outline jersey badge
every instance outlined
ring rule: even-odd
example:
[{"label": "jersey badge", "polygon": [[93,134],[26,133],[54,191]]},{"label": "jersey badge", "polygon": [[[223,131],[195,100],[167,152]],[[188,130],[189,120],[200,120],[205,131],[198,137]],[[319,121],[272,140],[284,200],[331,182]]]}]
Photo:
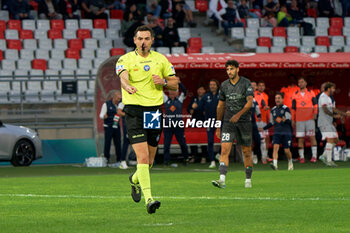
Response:
[{"label": "jersey badge", "polygon": [[150,66],[149,65],[145,65],[144,68],[145,71],[149,71],[150,70]]}]

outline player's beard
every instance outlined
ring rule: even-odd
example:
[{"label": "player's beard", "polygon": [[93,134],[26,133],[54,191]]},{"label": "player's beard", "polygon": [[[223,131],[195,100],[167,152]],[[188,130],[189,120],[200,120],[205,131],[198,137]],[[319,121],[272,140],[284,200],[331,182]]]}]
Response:
[{"label": "player's beard", "polygon": [[237,69],[234,74],[231,78],[231,80],[234,80],[237,76]]}]

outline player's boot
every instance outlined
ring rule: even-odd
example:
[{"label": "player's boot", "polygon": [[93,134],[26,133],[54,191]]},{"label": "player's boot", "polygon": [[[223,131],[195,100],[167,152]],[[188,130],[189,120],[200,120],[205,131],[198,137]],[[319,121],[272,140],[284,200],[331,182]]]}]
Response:
[{"label": "player's boot", "polygon": [[294,170],[294,168],[293,163],[288,163],[288,169],[289,171]]},{"label": "player's boot", "polygon": [[326,156],[325,155],[321,155],[319,158],[320,162],[321,161],[326,165],[328,165],[326,158]]},{"label": "player's boot", "polygon": [[222,189],[226,187],[225,182],[224,182],[220,180],[212,180],[212,183],[215,187],[222,188]]},{"label": "player's boot", "polygon": [[129,180],[131,185],[131,195],[134,202],[140,202],[141,198],[141,188],[138,182],[136,185],[132,180],[132,177],[134,173],[133,173],[129,176]]},{"label": "player's boot", "polygon": [[216,168],[216,166],[215,161],[211,161],[210,166],[209,164],[209,168]]},{"label": "player's boot", "polygon": [[278,166],[276,164],[276,166],[272,163],[270,163],[270,167],[274,170],[278,170]]},{"label": "player's boot", "polygon": [[245,182],[245,188],[252,188],[251,180],[249,179],[250,180],[246,179]]},{"label": "player's boot", "polygon": [[305,158],[300,158],[300,163],[303,164],[305,163]]},{"label": "player's boot", "polygon": [[312,163],[316,163],[317,159],[316,157],[312,157],[310,161]]},{"label": "player's boot", "polygon": [[333,161],[329,161],[328,163],[327,161],[327,166],[333,167],[337,167],[338,165]]},{"label": "player's boot", "polygon": [[147,205],[147,212],[150,214],[152,214],[156,212],[156,210],[160,208],[161,203],[159,201],[153,200],[150,198],[149,200],[148,198]]}]

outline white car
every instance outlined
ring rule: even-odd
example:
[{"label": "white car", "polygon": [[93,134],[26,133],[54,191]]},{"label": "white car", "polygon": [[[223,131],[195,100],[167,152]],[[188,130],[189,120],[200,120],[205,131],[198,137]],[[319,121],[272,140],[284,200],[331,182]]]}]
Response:
[{"label": "white car", "polygon": [[28,128],[21,126],[16,126],[7,124],[3,124],[0,120],[0,161],[10,161],[13,166],[29,166],[34,160],[42,157],[42,148],[41,141],[38,136],[36,132]]}]

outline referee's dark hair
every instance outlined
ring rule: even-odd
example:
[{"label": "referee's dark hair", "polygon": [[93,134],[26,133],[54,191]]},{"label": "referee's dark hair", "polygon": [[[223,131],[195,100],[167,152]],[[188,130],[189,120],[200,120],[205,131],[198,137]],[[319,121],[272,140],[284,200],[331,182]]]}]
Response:
[{"label": "referee's dark hair", "polygon": [[154,38],[154,31],[152,29],[145,25],[144,25],[137,27],[134,33],[134,37],[136,37],[137,32],[142,31],[149,31],[151,33],[151,37]]},{"label": "referee's dark hair", "polygon": [[325,87],[324,91],[326,91],[330,88],[334,86],[335,88],[335,84],[331,82],[327,82],[325,83]]},{"label": "referee's dark hair", "polygon": [[284,93],[280,92],[276,92],[275,95],[275,96],[279,95],[283,98],[281,99],[284,99]]},{"label": "referee's dark hair", "polygon": [[239,67],[239,63],[235,60],[228,60],[225,64],[226,69],[228,66],[233,66],[237,68]]}]

